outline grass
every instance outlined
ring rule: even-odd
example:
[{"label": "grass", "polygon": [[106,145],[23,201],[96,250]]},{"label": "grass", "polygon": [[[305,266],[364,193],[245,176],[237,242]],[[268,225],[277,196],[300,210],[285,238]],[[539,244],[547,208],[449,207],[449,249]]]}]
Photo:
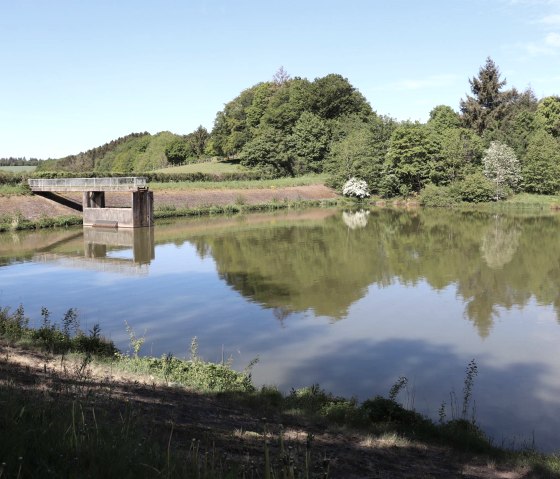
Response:
[{"label": "grass", "polygon": [[23,184],[10,185],[8,184],[0,184],[0,197],[5,196],[9,196],[30,195],[31,191],[27,185]]},{"label": "grass", "polygon": [[221,161],[215,160],[202,162],[191,163],[183,165],[157,169],[153,171],[160,173],[198,173],[196,172],[213,174],[230,173],[245,171],[249,171],[248,169],[240,165],[238,161],[226,160]]},{"label": "grass", "polygon": [[560,208],[560,196],[556,195],[542,195],[525,193],[521,193],[513,196],[504,201],[504,205],[527,206],[551,207],[555,206]]},{"label": "grass", "polygon": [[30,172],[32,172],[36,170],[37,166],[0,166],[0,171],[5,171],[13,173]]},{"label": "grass", "polygon": [[[378,396],[363,402],[333,395],[315,385],[283,394],[274,387],[255,388],[251,383],[250,370],[254,362],[243,372],[234,371],[229,363],[210,363],[199,357],[197,340],[192,341],[190,359],[179,359],[169,355],[158,358],[138,356],[143,342],[129,327],[131,353],[117,353],[111,342],[104,339],[96,325],[87,335],[80,330],[76,312],[70,308],[58,323],[51,320],[50,313],[43,307],[39,329],[31,329],[22,306],[13,312],[6,308],[0,309],[0,338],[4,343],[23,344],[46,351],[44,372],[30,381],[30,369],[10,365],[8,349],[0,358],[0,477],[199,477],[214,478],[237,477],[281,477],[292,478],[329,477],[330,462],[328,457],[315,451],[314,432],[328,428],[340,435],[349,432],[362,448],[391,449],[391,456],[421,446],[427,452],[430,444],[454,448],[462,454],[484,455],[490,462],[531,470],[531,477],[560,477],[560,460],[557,456],[539,454],[531,450],[509,451],[494,446],[481,431],[473,419],[466,419],[477,368],[474,360],[467,366],[463,394],[463,406],[451,420],[437,423],[399,404],[398,396],[407,385],[406,378],[399,378],[386,397]],[[204,411],[191,431],[171,417],[166,419],[162,415],[173,403],[171,396],[184,385],[206,398],[197,404]],[[239,425],[240,410],[231,410],[233,403],[253,418],[276,418],[272,421],[261,419],[256,430],[236,427],[218,450],[208,433],[215,427],[216,408],[224,408],[235,415],[230,419]],[[127,386],[94,376],[91,367],[96,365],[109,366],[111,370],[132,373],[136,385]],[[281,419],[299,424],[303,421],[309,426],[302,439],[290,444],[288,431],[277,421]],[[128,399],[141,378],[150,377],[152,393],[134,402]],[[192,436],[206,430],[204,441]],[[182,408],[191,409],[187,401]],[[78,356],[67,356],[73,350]]]},{"label": "grass", "polygon": [[305,186],[323,184],[327,175],[319,174],[321,175],[306,175],[298,177],[288,177],[266,180],[231,181],[211,182],[170,182],[166,183],[152,182],[148,186],[155,192],[165,190],[181,190],[204,189],[216,190],[223,189],[242,189],[263,188],[261,189],[301,186]]},{"label": "grass", "polygon": [[158,219],[180,217],[207,216],[222,214],[232,215],[234,214],[263,211],[272,211],[286,209],[295,209],[313,207],[332,207],[341,205],[346,203],[344,199],[336,199],[319,200],[271,201],[266,203],[252,204],[246,204],[242,201],[236,201],[236,203],[223,206],[219,205],[209,205],[192,208],[177,208],[174,206],[164,206],[157,208],[154,212],[154,218]]},{"label": "grass", "polygon": [[0,215],[0,232],[23,230],[39,229],[61,227],[66,227],[80,225],[84,222],[81,217],[72,215],[68,216],[47,217],[43,217],[33,220],[26,219],[21,214],[17,214],[13,215]]}]

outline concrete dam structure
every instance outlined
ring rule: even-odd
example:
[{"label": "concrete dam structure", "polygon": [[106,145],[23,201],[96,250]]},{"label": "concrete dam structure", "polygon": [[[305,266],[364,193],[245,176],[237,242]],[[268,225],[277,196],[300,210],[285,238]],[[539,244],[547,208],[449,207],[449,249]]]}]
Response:
[{"label": "concrete dam structure", "polygon": [[[28,184],[33,192],[76,209],[83,211],[83,226],[104,227],[129,228],[148,227],[153,226],[153,192],[149,191],[144,177],[115,177],[113,178],[75,178],[53,179],[29,179]],[[131,206],[127,208],[120,208],[106,207],[105,192],[131,192]],[[72,205],[72,201],[58,195],[67,192],[83,192],[82,205]]]}]

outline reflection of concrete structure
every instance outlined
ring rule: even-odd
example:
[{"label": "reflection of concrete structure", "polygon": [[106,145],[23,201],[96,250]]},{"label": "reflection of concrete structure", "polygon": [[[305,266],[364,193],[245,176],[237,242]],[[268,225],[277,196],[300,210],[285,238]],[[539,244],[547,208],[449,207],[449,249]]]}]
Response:
[{"label": "reflection of concrete structure", "polygon": [[[149,191],[146,185],[146,179],[141,177],[117,177],[113,178],[76,178],[54,179],[29,179],[28,183],[33,192],[77,209],[83,211],[83,226],[122,227],[132,228],[141,227],[148,227],[153,225],[153,192]],[[132,204],[130,208],[106,208],[105,203],[105,195],[106,191],[128,191],[132,193]],[[66,192],[83,192],[83,205],[73,205],[71,201],[54,193],[63,193]]]},{"label": "reflection of concrete structure", "polygon": [[[46,252],[34,254],[33,260],[38,262],[59,264],[63,266],[97,271],[110,272],[128,275],[138,275],[143,276],[148,274],[149,270],[148,266],[155,257],[154,238],[153,228],[131,229],[104,229],[84,228],[84,251],[83,256]],[[113,253],[124,250],[128,250],[132,247],[132,258],[119,257]]]}]

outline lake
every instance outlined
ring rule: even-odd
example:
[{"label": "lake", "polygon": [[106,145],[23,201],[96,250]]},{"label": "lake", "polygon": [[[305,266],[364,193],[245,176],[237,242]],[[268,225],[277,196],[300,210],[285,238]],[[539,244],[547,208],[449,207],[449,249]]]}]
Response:
[{"label": "lake", "polygon": [[39,325],[41,307],[47,307],[58,320],[70,306],[78,309],[81,328],[86,331],[96,323],[124,352],[129,348],[125,320],[145,340],[143,354],[189,356],[191,338],[198,337],[200,356],[217,362],[232,357],[235,369],[243,369],[255,356],[260,358],[253,371],[254,383],[276,385],[283,391],[318,383],[331,393],[365,399],[378,394],[386,395],[401,375],[409,380],[398,400],[437,420],[440,406],[445,401],[448,420],[461,411],[465,370],[472,358],[479,367],[473,390],[476,421],[498,444],[513,447],[534,441],[541,451],[560,451],[560,216],[556,214],[457,212],[452,211],[375,209],[370,211],[343,211],[333,208],[158,222],[155,228],[131,230],[73,229],[0,234],[0,305],[15,308],[22,303],[32,324]]}]

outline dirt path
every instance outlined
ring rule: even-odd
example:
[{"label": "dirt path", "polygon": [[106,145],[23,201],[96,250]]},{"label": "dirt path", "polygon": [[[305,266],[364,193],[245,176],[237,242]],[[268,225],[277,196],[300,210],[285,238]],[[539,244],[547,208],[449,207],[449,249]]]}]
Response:
[{"label": "dirt path", "polygon": [[[303,450],[309,433],[314,434],[313,453],[318,465],[324,457],[330,458],[329,478],[420,478],[523,479],[543,477],[530,471],[499,466],[478,457],[460,455],[447,448],[393,438],[375,438],[355,432],[336,430],[307,421],[301,417],[288,415],[263,418],[261,412],[242,407],[218,396],[198,394],[179,387],[168,387],[154,382],[153,378],[114,373],[110,367],[92,367],[78,378],[70,372],[76,369],[68,359],[64,365],[61,359],[10,347],[0,342],[0,385],[26,390],[42,391],[57,397],[61,391],[71,391],[71,397],[83,395],[83,400],[95,401],[95,408],[104,408],[116,413],[126,404],[133,404],[148,427],[167,429],[174,423],[174,437],[179,441],[178,446],[187,448],[193,438],[211,437],[218,449],[239,461],[253,460],[258,464],[263,454],[263,424],[268,422],[272,448],[278,441],[279,424],[283,424],[285,441],[295,449]],[[278,451],[272,450],[272,455],[279,455]]]},{"label": "dirt path", "polygon": [[[335,191],[323,185],[311,185],[306,186],[275,188],[235,189],[200,190],[162,190],[154,192],[154,209],[169,206],[180,208],[196,207],[212,205],[243,204],[258,204],[272,201],[295,200],[312,200],[336,198],[338,196]],[[0,216],[20,214],[27,219],[35,220],[45,216],[50,217],[73,215],[81,215],[77,211],[41,197],[40,196],[20,196],[0,197]],[[130,194],[114,193],[107,193],[106,198],[107,206],[124,207],[130,206]],[[81,193],[73,193],[66,196],[81,202]]]}]

